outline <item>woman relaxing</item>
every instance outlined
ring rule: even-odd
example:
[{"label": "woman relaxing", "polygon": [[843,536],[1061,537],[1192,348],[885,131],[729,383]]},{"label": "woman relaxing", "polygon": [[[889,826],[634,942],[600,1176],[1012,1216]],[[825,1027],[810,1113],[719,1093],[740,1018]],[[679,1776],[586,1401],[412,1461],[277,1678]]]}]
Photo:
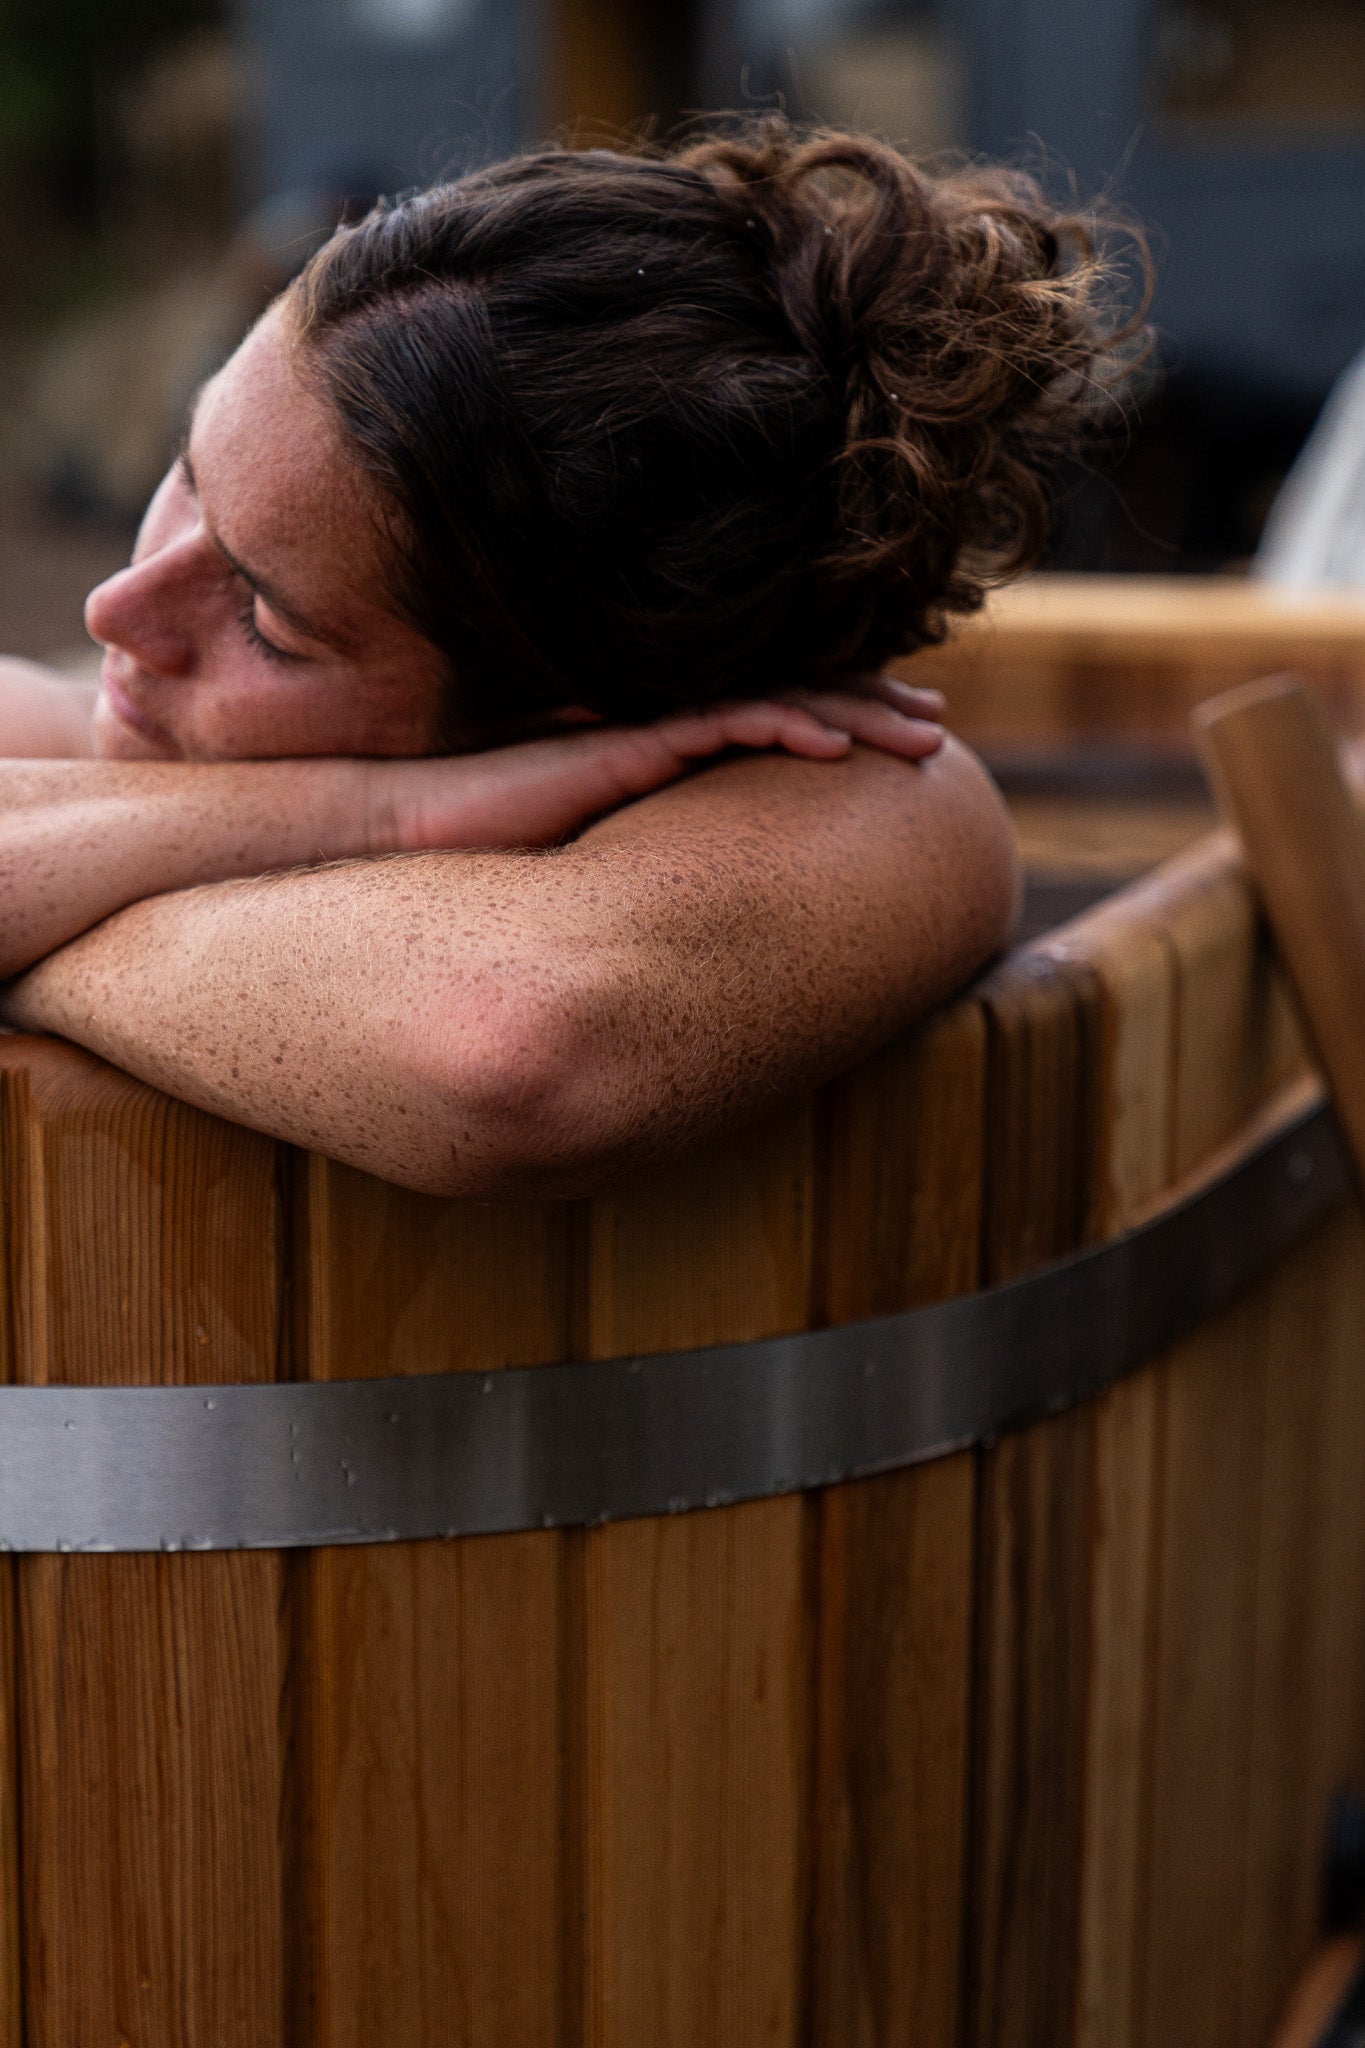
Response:
[{"label": "woman relaxing", "polygon": [[1124,341],[1104,312],[1104,271],[1080,221],[1058,215],[1026,179],[995,171],[931,179],[879,143],[768,124],[659,157],[551,153],[518,159],[389,207],[335,236],[197,398],[183,452],[149,507],[129,566],[90,595],[86,623],[106,651],[97,690],[15,663],[0,673],[0,1022],[72,1038],[174,1095],[410,1186],[444,1193],[571,1192],[625,1164],[662,1153],[848,1064],[948,994],[1005,942],[1017,891],[1012,835],[996,790],[968,752],[940,733],[937,698],[879,674],[885,660],[931,642],[1042,545],[1049,475],[1121,372]]}]

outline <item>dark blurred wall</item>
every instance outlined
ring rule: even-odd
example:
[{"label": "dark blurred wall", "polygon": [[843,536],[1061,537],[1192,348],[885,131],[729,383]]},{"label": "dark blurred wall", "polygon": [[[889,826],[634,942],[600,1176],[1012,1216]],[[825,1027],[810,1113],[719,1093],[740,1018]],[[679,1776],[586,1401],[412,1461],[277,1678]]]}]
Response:
[{"label": "dark blurred wall", "polygon": [[1058,192],[1111,198],[1145,225],[1156,260],[1158,353],[1120,472],[1120,491],[1082,490],[1059,535],[1062,560],[1099,566],[1203,568],[1244,557],[1254,548],[1268,503],[1334,380],[1365,344],[1365,0],[735,0],[714,0],[709,87],[716,100],[735,99],[742,79],[809,115],[874,130],[930,150],[943,143],[1039,166]]},{"label": "dark blurred wall", "polygon": [[1080,553],[1121,566],[1210,568],[1250,554],[1274,493],[1336,377],[1365,345],[1365,9],[1358,0],[951,0],[972,51],[971,140],[993,154],[1014,152],[1032,135],[1073,171],[1082,192],[1110,191],[1147,226],[1157,264],[1156,319],[1162,375],[1151,391],[1107,521],[1095,517]]},{"label": "dark blurred wall", "polygon": [[389,190],[423,182],[519,147],[539,117],[542,89],[539,67],[543,29],[537,0],[237,0],[238,17],[256,72],[255,117],[244,170],[248,199],[331,174],[338,163],[353,164]]},{"label": "dark blurred wall", "polygon": [[[1354,59],[1332,13],[1282,0],[1260,0],[1259,6],[1157,5],[1150,0],[953,0],[973,51],[972,142],[991,153],[1014,151],[1033,135],[1073,171],[1086,192],[1109,187],[1149,224],[1159,243],[1160,271],[1156,312],[1171,357],[1187,370],[1278,390],[1285,399],[1318,397],[1365,342],[1365,81],[1341,80]],[[1302,80],[1293,96],[1277,95],[1273,76],[1236,95],[1236,81],[1256,63],[1269,70],[1280,56],[1284,81]],[[1320,70],[1315,97],[1310,63]]]}]

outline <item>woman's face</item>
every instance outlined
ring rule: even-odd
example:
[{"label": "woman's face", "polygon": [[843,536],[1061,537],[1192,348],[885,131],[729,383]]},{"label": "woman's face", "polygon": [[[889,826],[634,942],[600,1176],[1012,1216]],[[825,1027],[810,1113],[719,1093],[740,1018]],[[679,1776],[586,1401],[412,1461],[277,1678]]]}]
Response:
[{"label": "woman's face", "polygon": [[273,308],[198,397],[184,455],[161,484],[144,517],[129,566],[96,588],[86,602],[86,627],[105,648],[95,722],[96,751],[108,758],[189,760],[325,755],[417,755],[437,751],[444,666],[432,645],[388,608],[383,595],[378,542],[362,482],[346,459],[331,414],[297,373],[287,316]]}]

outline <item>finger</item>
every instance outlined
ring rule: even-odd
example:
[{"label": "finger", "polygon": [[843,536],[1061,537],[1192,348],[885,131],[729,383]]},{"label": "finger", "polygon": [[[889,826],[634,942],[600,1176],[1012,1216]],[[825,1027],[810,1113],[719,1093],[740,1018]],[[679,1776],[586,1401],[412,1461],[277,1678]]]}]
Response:
[{"label": "finger", "polygon": [[731,743],[758,748],[778,748],[806,759],[837,759],[848,753],[850,741],[838,726],[832,727],[809,708],[778,701],[758,700],[752,703],[731,706],[724,713],[724,724]]},{"label": "finger", "polygon": [[797,726],[787,727],[772,744],[795,757],[823,761],[843,760],[850,752],[853,742],[847,733],[810,718]]},{"label": "finger", "polygon": [[842,758],[849,750],[850,740],[841,729],[831,727],[808,708],[772,699],[708,706],[705,710],[666,721],[660,729],[667,742],[688,758],[698,758],[734,745],[756,750],[779,748],[801,757],[825,760]]},{"label": "finger", "polygon": [[946,707],[946,700],[942,692],[936,689],[912,685],[893,675],[884,674],[877,677],[871,693],[911,716],[932,721],[940,718]]},{"label": "finger", "polygon": [[730,746],[765,748],[779,743],[780,727],[779,706],[766,702],[714,704],[697,711],[677,714],[662,721],[652,730],[672,749],[685,758],[698,759],[719,752]]},{"label": "finger", "polygon": [[909,717],[887,704],[864,698],[850,697],[844,692],[810,697],[805,703],[815,716],[846,733],[857,742],[913,760],[923,759],[940,749],[944,737],[943,728],[935,721]]}]

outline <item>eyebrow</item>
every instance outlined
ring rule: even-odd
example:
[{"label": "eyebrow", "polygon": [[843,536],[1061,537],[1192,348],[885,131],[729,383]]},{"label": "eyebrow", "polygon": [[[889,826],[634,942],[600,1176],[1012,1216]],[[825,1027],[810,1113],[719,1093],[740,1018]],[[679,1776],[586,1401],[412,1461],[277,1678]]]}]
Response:
[{"label": "eyebrow", "polygon": [[[347,652],[350,644],[334,632],[325,631],[317,625],[269,579],[242,562],[210,526],[209,539],[230,569],[281,618],[298,633],[336,652]],[[186,426],[180,442],[176,459],[189,487],[197,498],[200,494],[189,450],[190,425]]]}]

